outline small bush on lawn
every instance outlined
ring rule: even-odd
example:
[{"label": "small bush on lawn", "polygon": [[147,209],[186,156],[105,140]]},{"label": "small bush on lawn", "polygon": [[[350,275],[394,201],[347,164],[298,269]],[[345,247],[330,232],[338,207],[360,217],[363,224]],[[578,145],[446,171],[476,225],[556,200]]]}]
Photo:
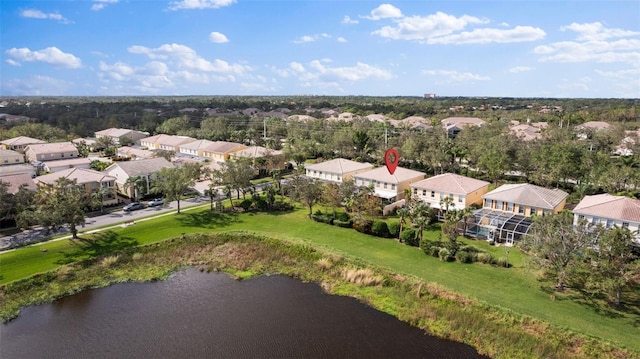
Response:
[{"label": "small bush on lawn", "polygon": [[379,237],[387,238],[390,237],[388,226],[386,222],[378,220],[374,220],[372,224],[372,226],[371,230],[373,234]]},{"label": "small bush on lawn", "polygon": [[508,268],[511,266],[507,259],[507,258],[502,257],[497,259],[496,265],[500,267]]},{"label": "small bush on lawn", "polygon": [[444,247],[442,247],[433,246],[429,248],[428,252],[425,252],[426,254],[436,258],[440,257],[439,256],[439,254],[440,250]]},{"label": "small bush on lawn", "polygon": [[335,214],[335,219],[345,222],[349,222],[350,221],[350,217],[348,213],[344,212],[339,212]]},{"label": "small bush on lawn", "polygon": [[442,261],[449,261],[451,260],[451,256],[450,251],[446,248],[441,248],[438,254],[439,259]]},{"label": "small bush on lawn", "polygon": [[460,263],[472,263],[473,261],[472,256],[469,252],[463,251],[457,251],[455,257],[456,261]]},{"label": "small bush on lawn", "polygon": [[243,208],[244,211],[248,211],[251,207],[253,203],[252,202],[250,199],[244,199],[244,200],[240,202],[238,206],[242,208]]},{"label": "small bush on lawn", "polygon": [[460,251],[464,251],[470,253],[480,253],[484,252],[484,251],[472,245],[465,245],[459,248]]},{"label": "small bush on lawn", "polygon": [[260,198],[259,198],[254,201],[255,205],[255,206],[258,210],[263,211],[267,209],[267,203],[264,199]]},{"label": "small bush on lawn", "polygon": [[419,246],[416,230],[412,228],[404,228],[400,236],[401,241],[408,245],[413,246]]},{"label": "small bush on lawn", "polygon": [[317,211],[316,214],[314,214],[313,213],[312,218],[314,221],[328,224],[333,224],[333,216],[329,214],[322,214],[321,211],[318,215]]},{"label": "small bush on lawn", "polygon": [[481,263],[488,264],[494,264],[495,262],[495,260],[491,253],[478,253],[477,257],[477,261]]},{"label": "small bush on lawn", "polygon": [[362,219],[357,219],[353,221],[353,227],[356,231],[367,234],[372,234],[372,229],[373,221],[368,219],[366,219],[360,218]]},{"label": "small bush on lawn", "polygon": [[[420,243],[420,248],[428,255],[434,255],[430,253],[432,253],[432,249],[434,248],[438,248],[438,250],[444,246],[442,241],[434,241],[426,239],[423,238]],[[436,251],[435,257],[439,256],[438,255]]]},{"label": "small bush on lawn", "polygon": [[338,219],[334,219],[333,222],[334,225],[345,228],[351,228],[353,227],[353,223],[350,220],[344,221]]},{"label": "small bush on lawn", "polygon": [[400,223],[398,222],[391,222],[387,224],[387,225],[389,233],[390,236],[394,238],[398,238],[400,226]]}]

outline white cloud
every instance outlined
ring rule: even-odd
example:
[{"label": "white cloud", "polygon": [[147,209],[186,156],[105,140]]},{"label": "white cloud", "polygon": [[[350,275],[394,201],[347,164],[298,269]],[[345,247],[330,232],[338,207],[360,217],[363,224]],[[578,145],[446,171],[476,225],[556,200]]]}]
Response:
[{"label": "white cloud", "polygon": [[225,43],[229,42],[229,39],[223,34],[219,32],[211,32],[209,35],[209,40],[214,43]]},{"label": "white cloud", "polygon": [[359,23],[358,20],[351,19],[349,16],[344,16],[344,17],[341,23],[346,24],[357,24]]},{"label": "white cloud", "polygon": [[49,19],[56,20],[62,23],[67,24],[71,22],[59,13],[45,13],[39,10],[35,9],[28,9],[20,12],[20,16],[25,18],[42,19]]},{"label": "white cloud", "polygon": [[576,23],[563,27],[562,30],[569,30],[579,33],[574,41],[562,41],[535,47],[533,52],[540,55],[539,61],[548,62],[584,62],[591,61],[603,63],[612,63],[614,62],[635,64],[640,62],[640,32],[631,31],[619,29],[610,29],[606,28],[600,22],[579,24]]},{"label": "white cloud", "polygon": [[17,63],[21,62],[43,62],[57,66],[60,66],[70,68],[80,68],[82,65],[81,60],[72,54],[65,53],[56,47],[49,47],[45,49],[36,51],[32,51],[27,48],[12,48],[4,52],[14,59],[11,59]]},{"label": "white cloud", "polygon": [[465,81],[485,81],[490,80],[490,77],[473,74],[469,72],[460,72],[453,70],[423,70],[422,73],[426,75],[433,76],[439,76],[444,77],[452,81],[458,82]]},{"label": "white cloud", "polygon": [[10,93],[17,96],[35,96],[55,94],[60,95],[67,95],[69,90],[73,87],[73,83],[67,81],[61,80],[46,76],[37,75],[33,75],[25,79],[12,79],[8,80],[2,84],[2,88],[3,92]]},{"label": "white cloud", "polygon": [[237,1],[235,0],[183,0],[181,1],[174,1],[169,4],[169,10],[194,9],[215,9],[232,5]]},{"label": "white cloud", "polygon": [[11,59],[6,59],[5,62],[10,65],[13,66],[14,66],[18,67],[22,65],[21,63]]},{"label": "white cloud", "polygon": [[196,52],[187,46],[173,43],[174,44],[166,44],[154,49],[141,46],[132,46],[127,50],[131,53],[147,55],[150,59],[157,60],[167,60],[179,69],[185,68],[199,71],[232,74],[240,75],[253,69],[249,66],[238,64],[230,64],[223,60],[217,59],[210,61],[198,56]]},{"label": "white cloud", "polygon": [[91,6],[91,10],[95,11],[99,11],[103,9],[109,4],[114,4],[119,2],[119,0],[93,0],[93,5]]},{"label": "white cloud", "polygon": [[542,29],[528,26],[516,26],[515,28],[506,30],[502,29],[487,28],[479,29],[475,29],[471,31],[431,38],[427,40],[427,44],[476,44],[499,43],[507,43],[531,41],[539,40],[544,38],[546,34]]},{"label": "white cloud", "polygon": [[[630,69],[614,71],[595,70],[596,73],[601,76],[607,78],[620,79],[627,80],[630,78],[640,78],[640,68],[636,68],[634,69]],[[636,81],[639,85],[640,85],[640,82]]]},{"label": "white cloud", "polygon": [[306,35],[302,36],[301,37],[293,41],[293,43],[299,44],[303,43],[314,42],[324,38],[331,38],[332,36],[328,34],[324,33],[320,34],[310,35]]},{"label": "white cloud", "polygon": [[344,43],[349,42],[343,37],[338,37],[336,40],[341,43]]},{"label": "white cloud", "polygon": [[604,27],[604,25],[599,22],[592,23],[586,23],[582,24],[574,23],[570,25],[562,27],[561,30],[570,30],[579,33],[577,40],[582,41],[605,40],[605,39],[617,37],[627,37],[640,35],[640,32],[618,29],[609,29]]},{"label": "white cloud", "polygon": [[401,10],[390,4],[382,4],[371,11],[370,16],[361,16],[364,18],[372,20],[378,20],[388,18],[398,18],[403,16]]},{"label": "white cloud", "polygon": [[533,68],[525,66],[515,66],[517,67],[513,67],[508,70],[511,73],[516,73],[532,71],[533,69]]},{"label": "white cloud", "polygon": [[426,41],[441,36],[449,35],[461,30],[471,24],[483,24],[488,22],[488,20],[466,15],[458,17],[441,12],[437,12],[426,17],[416,16],[406,17],[396,20],[396,26],[385,26],[380,29],[373,32],[372,34],[395,40],[411,40]]},{"label": "white cloud", "polygon": [[316,86],[324,88],[329,87],[334,87],[339,88],[340,83],[361,81],[370,79],[387,80],[392,79],[393,75],[389,71],[361,62],[357,62],[354,66],[340,67],[331,67],[327,65],[331,63],[331,59],[322,59],[309,62],[307,67],[298,62],[291,62],[288,68],[284,69],[276,69],[272,68],[272,71],[282,77],[295,77],[300,81],[300,85],[306,87],[311,87]]}]

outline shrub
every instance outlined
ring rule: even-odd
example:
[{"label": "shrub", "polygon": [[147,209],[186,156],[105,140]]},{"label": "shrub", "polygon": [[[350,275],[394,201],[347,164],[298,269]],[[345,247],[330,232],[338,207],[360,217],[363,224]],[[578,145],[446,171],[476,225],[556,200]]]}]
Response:
[{"label": "shrub", "polygon": [[456,261],[460,263],[471,263],[473,262],[472,257],[470,253],[465,251],[458,251],[455,256]]},{"label": "shrub", "polygon": [[450,252],[447,248],[441,248],[438,254],[439,259],[442,261],[450,261],[451,257]]},{"label": "shrub", "polygon": [[[433,241],[426,239],[423,238],[420,243],[420,247],[426,254],[431,255],[430,253],[432,253],[432,248],[439,248],[443,247],[443,245],[441,241]],[[435,256],[437,257],[437,252]]]},{"label": "shrub", "polygon": [[244,199],[244,200],[240,202],[238,206],[242,208],[243,208],[244,211],[248,211],[251,207],[253,203],[252,202],[250,199]]},{"label": "shrub", "polygon": [[477,257],[477,261],[486,264],[494,264],[495,260],[491,253],[478,253]]},{"label": "shrub", "polygon": [[334,225],[345,228],[352,228],[353,225],[351,221],[350,220],[344,221],[338,219],[334,219],[333,222]]},{"label": "shrub", "polygon": [[353,227],[356,231],[367,234],[372,234],[372,229],[373,221],[368,219],[358,219],[353,221]]},{"label": "shrub", "polygon": [[330,259],[326,258],[321,258],[316,262],[320,268],[324,271],[325,271],[331,268],[333,264],[332,263]]},{"label": "shrub", "polygon": [[119,260],[119,256],[117,255],[113,255],[115,256],[110,256],[102,258],[101,262],[100,260],[100,265],[104,267],[109,267],[116,264]]},{"label": "shrub", "polygon": [[370,269],[345,269],[343,272],[343,278],[348,281],[355,284],[363,286],[375,286],[383,284],[383,277],[377,275]]},{"label": "shrub", "polygon": [[322,214],[320,211],[320,214],[316,214],[318,213],[312,215],[312,218],[314,221],[329,224],[333,224],[333,218],[331,215],[327,214]]},{"label": "shrub", "polygon": [[337,214],[336,212],[335,219],[345,222],[346,222],[350,221],[350,217],[348,213],[344,212],[338,212]]},{"label": "shrub", "polygon": [[416,230],[412,228],[404,228],[400,236],[400,240],[406,244],[409,245],[414,246],[418,246],[419,244],[418,242]]},{"label": "shrub", "polygon": [[400,224],[399,222],[391,222],[387,224],[387,225],[390,237],[397,238],[399,234]]},{"label": "shrub", "polygon": [[508,259],[504,257],[501,257],[496,261],[496,265],[500,267],[508,268],[512,265],[508,262]]},{"label": "shrub", "polygon": [[260,198],[259,198],[255,200],[255,207],[259,210],[263,211],[267,209],[267,203],[264,199]]},{"label": "shrub", "polygon": [[483,253],[484,251],[472,245],[465,245],[459,248],[460,251],[464,251],[470,253]]},{"label": "shrub", "polygon": [[439,254],[440,250],[444,247],[433,246],[429,248],[428,252],[425,252],[426,254],[437,258],[439,257]]},{"label": "shrub", "polygon": [[386,222],[378,220],[374,220],[372,224],[371,230],[373,234],[379,237],[387,238],[390,236],[388,227]]}]

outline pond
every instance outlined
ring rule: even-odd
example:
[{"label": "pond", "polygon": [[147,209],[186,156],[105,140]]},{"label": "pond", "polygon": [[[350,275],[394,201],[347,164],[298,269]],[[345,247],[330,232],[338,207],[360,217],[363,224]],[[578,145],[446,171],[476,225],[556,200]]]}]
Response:
[{"label": "pond", "polygon": [[328,295],[317,284],[307,283],[285,276],[263,276],[239,282],[222,273],[202,273],[194,268],[175,273],[165,281],[145,283],[126,283],[87,291],[43,305],[24,308],[18,318],[0,327],[0,357],[5,358],[312,358],[480,358],[475,349],[467,345],[430,336],[418,329],[363,304],[352,298]]}]

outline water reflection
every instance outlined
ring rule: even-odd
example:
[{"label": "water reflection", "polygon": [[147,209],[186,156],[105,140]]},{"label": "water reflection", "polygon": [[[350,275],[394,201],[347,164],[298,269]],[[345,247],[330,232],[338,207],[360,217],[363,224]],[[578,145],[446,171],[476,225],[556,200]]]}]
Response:
[{"label": "water reflection", "polygon": [[479,358],[478,354],[469,346],[428,336],[419,330],[349,298],[326,295],[316,284],[306,284],[285,276],[261,277],[244,281],[236,281],[223,274],[203,273],[191,269],[177,273],[166,281],[151,283],[127,283],[85,292],[59,300],[53,303],[24,309],[20,317],[6,325],[0,326],[0,357],[5,358],[327,358]]}]

